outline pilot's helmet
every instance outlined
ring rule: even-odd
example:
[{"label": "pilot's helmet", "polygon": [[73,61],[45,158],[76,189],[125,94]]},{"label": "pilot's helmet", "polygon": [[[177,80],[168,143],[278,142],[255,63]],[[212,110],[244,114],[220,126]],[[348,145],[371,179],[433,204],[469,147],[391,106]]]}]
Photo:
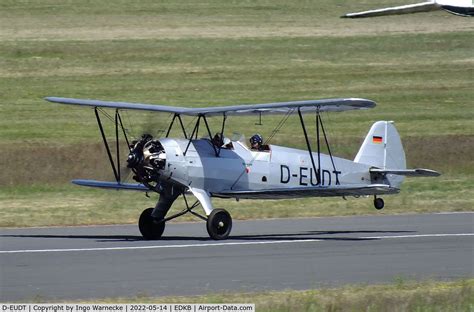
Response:
[{"label": "pilot's helmet", "polygon": [[223,145],[227,145],[231,143],[231,140],[229,138],[225,137],[223,141]]},{"label": "pilot's helmet", "polygon": [[250,142],[252,145],[257,144],[261,144],[263,143],[263,139],[261,135],[260,134],[256,134],[254,135],[250,138]]}]

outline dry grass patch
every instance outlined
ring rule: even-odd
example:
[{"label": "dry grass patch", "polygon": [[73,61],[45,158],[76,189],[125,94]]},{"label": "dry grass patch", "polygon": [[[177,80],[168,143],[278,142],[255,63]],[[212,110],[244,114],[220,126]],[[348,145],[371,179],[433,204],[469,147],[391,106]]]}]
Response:
[{"label": "dry grass patch", "polygon": [[[376,22],[355,23],[351,25],[346,21],[346,25],[335,18],[330,22],[312,26],[274,26],[270,27],[260,26],[222,26],[164,27],[160,25],[152,25],[145,27],[112,27],[101,25],[97,27],[83,26],[73,27],[66,29],[55,29],[51,27],[35,29],[12,29],[5,26],[0,33],[0,40],[5,41],[19,40],[38,41],[93,41],[114,40],[173,39],[209,38],[220,39],[263,38],[316,37],[340,37],[342,41],[344,37],[355,36],[365,36],[376,35],[382,32],[395,35],[410,32],[422,34],[458,32],[463,31],[467,32],[472,31],[474,27],[470,27],[457,19],[452,18],[448,24],[438,23],[432,23],[428,26],[424,25],[418,21],[414,23],[410,22],[402,23],[393,21],[388,23]],[[19,23],[16,19],[13,24]]]},{"label": "dry grass patch", "polygon": [[[133,39],[230,38],[306,37],[315,37],[326,36],[339,37],[373,35],[381,33],[396,34],[409,32],[424,33],[440,33],[464,31],[472,31],[474,27],[470,21],[442,12],[436,12],[415,16],[390,17],[375,19],[349,20],[338,17],[352,10],[361,10],[371,8],[374,4],[364,3],[337,2],[328,0],[313,2],[298,1],[294,2],[284,0],[276,1],[233,2],[212,1],[198,2],[178,1],[142,1],[135,3],[124,1],[101,1],[92,6],[85,3],[42,0],[35,3],[8,1],[1,6],[0,17],[0,40],[23,40],[46,41],[80,40],[93,41]],[[379,7],[392,4],[390,0],[378,2]]]},{"label": "dry grass patch", "polygon": [[474,306],[474,280],[470,279],[450,282],[436,281],[426,281],[418,282],[405,280],[401,278],[396,278],[394,283],[386,285],[368,285],[346,286],[335,288],[329,288],[323,287],[319,289],[300,291],[278,291],[243,293],[220,293],[201,296],[175,297],[151,297],[145,294],[136,297],[126,298],[109,298],[84,301],[88,303],[255,303],[257,311],[365,311],[384,311],[391,312],[414,311],[471,311]]}]

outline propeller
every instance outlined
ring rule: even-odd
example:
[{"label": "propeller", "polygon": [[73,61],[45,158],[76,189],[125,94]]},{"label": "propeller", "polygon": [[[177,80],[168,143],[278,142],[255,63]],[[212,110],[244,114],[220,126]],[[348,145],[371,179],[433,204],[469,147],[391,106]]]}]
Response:
[{"label": "propeller", "polygon": [[[164,167],[165,159],[164,149],[161,144],[155,137],[162,137],[166,130],[160,127],[155,113],[149,113],[140,117],[142,122],[139,130],[134,128],[133,133],[129,133],[128,129],[125,131],[134,139],[130,141],[127,150],[127,158],[125,159],[124,154],[121,154],[120,165],[121,181],[129,180],[132,174],[134,180],[141,183],[145,183],[153,181],[157,182],[159,174],[158,171]],[[135,133],[141,133],[141,136],[136,136]]]},{"label": "propeller", "polygon": [[153,136],[149,134],[143,134],[139,140],[133,142],[130,147],[130,151],[127,158],[127,167],[133,171],[134,175],[133,179],[139,182],[150,185],[150,183],[159,183],[160,170],[164,169],[166,161],[166,154],[162,145],[158,139],[153,139]]}]

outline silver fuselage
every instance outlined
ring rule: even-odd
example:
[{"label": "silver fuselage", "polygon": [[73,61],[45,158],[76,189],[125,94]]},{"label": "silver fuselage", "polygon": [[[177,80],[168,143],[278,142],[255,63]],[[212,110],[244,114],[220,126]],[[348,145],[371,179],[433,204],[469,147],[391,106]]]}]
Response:
[{"label": "silver fuselage", "polygon": [[184,153],[189,141],[184,139],[161,138],[160,140],[166,152],[166,165],[161,173],[161,177],[164,181],[177,183],[183,186],[207,190],[210,194],[217,195],[221,192],[230,191],[276,189],[280,188],[326,186],[361,184],[371,184],[371,179],[369,171],[370,166],[337,157],[333,157],[334,166],[329,155],[320,153],[321,185],[317,183],[318,153],[313,153],[316,172],[313,167],[310,155],[308,151],[272,145],[269,151],[253,151],[239,141],[232,142],[233,149],[222,148],[218,158],[210,140],[204,139],[192,140],[185,155]]}]

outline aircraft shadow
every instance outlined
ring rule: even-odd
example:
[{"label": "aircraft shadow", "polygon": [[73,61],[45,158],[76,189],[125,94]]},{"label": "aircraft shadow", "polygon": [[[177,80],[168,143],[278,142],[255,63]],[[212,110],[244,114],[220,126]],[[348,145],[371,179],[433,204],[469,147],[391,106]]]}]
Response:
[{"label": "aircraft shadow", "polygon": [[0,235],[0,237],[28,238],[49,238],[56,239],[60,238],[71,239],[88,239],[97,240],[98,242],[103,241],[141,241],[143,240],[142,236],[136,235],[137,236],[129,235],[38,235],[34,234],[28,235],[18,234],[16,235]]},{"label": "aircraft shadow", "polygon": [[230,236],[227,240],[246,240],[250,241],[255,240],[263,241],[268,240],[268,241],[289,240],[296,240],[313,239],[324,240],[347,241],[354,241],[375,240],[379,240],[378,238],[374,238],[354,237],[345,236],[331,237],[331,235],[348,234],[383,234],[406,233],[412,233],[417,231],[374,231],[362,230],[360,231],[308,231],[303,233],[285,234],[274,234],[252,235],[248,235]]},{"label": "aircraft shadow", "polygon": [[[354,234],[386,234],[409,233],[413,233],[417,231],[379,231],[362,230],[358,231],[309,231],[298,233],[270,234],[246,235],[231,235],[226,241],[286,241],[308,239],[343,241],[352,241],[377,240],[377,238],[351,237],[349,236],[339,236],[335,237],[332,235],[338,235],[343,234],[347,235]],[[31,238],[72,239],[86,239],[95,240],[98,242],[128,241],[126,242],[144,241],[143,237],[139,235],[55,235],[33,234],[29,235],[23,234],[0,235],[0,237]],[[205,237],[187,236],[166,236],[166,232],[165,235],[159,240],[164,241],[213,241],[212,239],[206,236]]]}]

